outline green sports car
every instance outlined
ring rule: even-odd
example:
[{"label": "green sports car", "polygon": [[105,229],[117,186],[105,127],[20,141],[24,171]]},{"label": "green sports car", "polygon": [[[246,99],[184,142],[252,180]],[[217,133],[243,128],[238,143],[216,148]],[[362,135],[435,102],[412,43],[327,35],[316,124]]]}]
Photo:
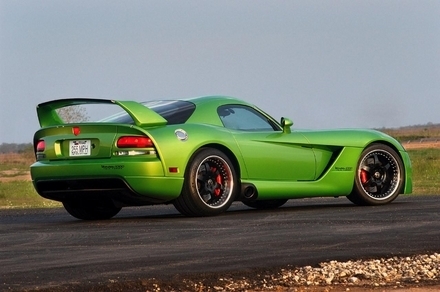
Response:
[{"label": "green sports car", "polygon": [[[380,205],[392,202],[399,194],[412,192],[411,164],[408,154],[399,142],[384,133],[373,130],[291,130],[292,121],[284,117],[279,122],[255,106],[235,98],[220,96],[210,96],[188,99],[143,102],[78,98],[49,101],[38,105],[37,112],[41,128],[33,135],[36,161],[31,167],[31,175],[34,187],[42,197],[62,202],[66,210],[74,217],[86,220],[107,219],[116,215],[122,207],[172,203],[180,213],[189,216],[209,216],[225,212],[233,201],[241,201],[246,205],[257,209],[276,208],[284,204],[288,199],[311,197],[345,196],[354,203],[360,205]],[[63,121],[60,109],[70,106],[84,106],[90,104],[119,106],[117,113],[95,122],[74,123]]]}]

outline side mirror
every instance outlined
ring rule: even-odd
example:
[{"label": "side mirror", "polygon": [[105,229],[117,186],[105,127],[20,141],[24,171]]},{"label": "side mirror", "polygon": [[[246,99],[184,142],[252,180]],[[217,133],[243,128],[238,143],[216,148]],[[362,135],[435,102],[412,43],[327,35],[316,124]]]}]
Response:
[{"label": "side mirror", "polygon": [[291,133],[291,129],[290,129],[293,124],[293,123],[290,119],[282,117],[281,120],[281,125],[283,129],[283,133]]}]

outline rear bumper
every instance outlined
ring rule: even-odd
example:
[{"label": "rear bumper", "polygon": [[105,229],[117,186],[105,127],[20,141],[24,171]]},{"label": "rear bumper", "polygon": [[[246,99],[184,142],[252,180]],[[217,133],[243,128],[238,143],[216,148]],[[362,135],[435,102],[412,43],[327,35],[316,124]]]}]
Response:
[{"label": "rear bumper", "polygon": [[109,160],[96,160],[92,162],[68,161],[46,162],[36,162],[31,167],[31,176],[36,191],[43,197],[54,200],[60,201],[82,199],[99,199],[108,198],[125,205],[140,205],[162,203],[175,199],[180,195],[183,183],[183,176],[165,176],[161,162],[157,160],[151,161],[109,162]]}]

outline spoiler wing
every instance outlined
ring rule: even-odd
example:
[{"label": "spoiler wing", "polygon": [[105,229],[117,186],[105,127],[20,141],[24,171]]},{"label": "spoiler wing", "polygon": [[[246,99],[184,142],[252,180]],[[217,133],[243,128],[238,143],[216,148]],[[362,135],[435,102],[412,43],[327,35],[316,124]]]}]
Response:
[{"label": "spoiler wing", "polygon": [[135,101],[121,101],[101,99],[83,98],[71,98],[67,99],[61,99],[45,102],[37,105],[37,113],[40,125],[42,127],[61,125],[66,124],[57,113],[56,110],[67,106],[74,106],[88,104],[115,104],[121,107],[134,121],[136,126],[158,126],[167,124],[167,120],[152,110]]}]

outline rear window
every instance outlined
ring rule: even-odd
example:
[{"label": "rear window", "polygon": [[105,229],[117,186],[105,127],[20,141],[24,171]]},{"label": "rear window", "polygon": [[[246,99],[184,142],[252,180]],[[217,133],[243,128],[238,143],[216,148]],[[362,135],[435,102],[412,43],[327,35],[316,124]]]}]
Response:
[{"label": "rear window", "polygon": [[[167,120],[168,125],[185,123],[195,110],[195,106],[192,102],[184,101],[166,100],[168,101],[154,101],[142,102],[143,105],[149,108],[157,113]],[[121,112],[109,117],[102,120],[102,122],[119,123],[125,123],[129,124],[134,122],[130,116],[125,112]]]}]

